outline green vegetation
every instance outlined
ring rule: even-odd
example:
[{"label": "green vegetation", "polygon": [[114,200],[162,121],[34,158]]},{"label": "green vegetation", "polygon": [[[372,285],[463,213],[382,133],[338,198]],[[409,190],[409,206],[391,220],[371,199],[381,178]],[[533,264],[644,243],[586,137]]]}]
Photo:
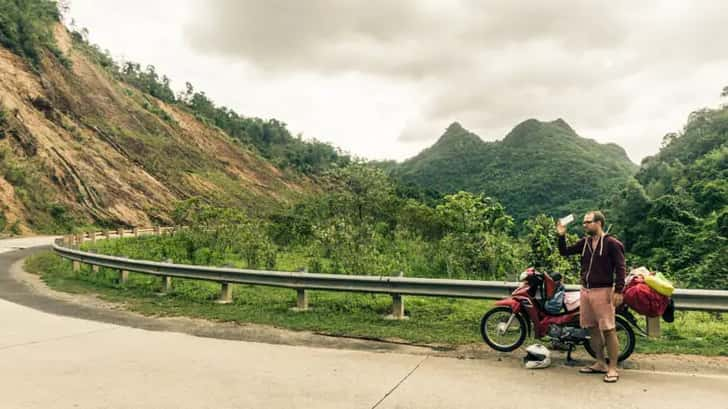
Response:
[{"label": "green vegetation", "polygon": [[[556,221],[552,218],[542,214],[525,222],[526,238],[525,238],[528,248],[528,252],[526,256],[527,265],[532,266],[538,271],[555,272],[572,272],[574,278],[580,270],[579,259],[575,257],[565,258],[559,255],[557,243],[553,238],[553,232]],[[571,234],[568,240],[572,243],[578,239]]]},{"label": "green vegetation", "polygon": [[728,253],[728,106],[716,110],[706,109],[691,113],[683,132],[665,135],[662,149],[657,155],[645,159],[635,178],[606,204],[612,219],[616,221],[615,231],[623,240],[627,249],[633,256],[633,262],[661,270],[674,278],[681,287],[728,289],[728,265],[725,260]]},{"label": "green vegetation", "polygon": [[636,165],[629,161],[623,149],[613,144],[602,145],[592,140],[579,137],[568,124],[561,119],[548,123],[530,119],[516,126],[502,141],[485,142],[456,123],[451,124],[437,143],[414,157],[393,168],[392,175],[406,183],[413,183],[426,188],[446,193],[463,190],[477,193],[481,192],[498,200],[518,222],[541,213],[558,216],[574,212],[579,213],[595,208],[603,197],[623,185],[636,169]]},{"label": "green vegetation", "polygon": [[433,206],[428,206],[413,199],[400,196],[394,182],[381,171],[365,164],[354,165],[330,171],[321,176],[322,192],[305,198],[294,204],[265,218],[251,218],[240,210],[215,206],[200,198],[194,198],[181,203],[173,213],[174,223],[193,226],[172,236],[146,237],[133,241],[98,242],[95,246],[100,252],[157,260],[171,258],[176,262],[211,265],[234,265],[244,267],[295,270],[306,268],[311,272],[389,275],[403,274],[407,276],[500,280],[513,277],[513,273],[524,268],[525,244],[513,234],[513,222],[499,203],[489,198],[464,192],[447,196]]},{"label": "green vegetation", "polygon": [[[160,316],[186,316],[222,321],[264,324],[295,330],[305,330],[344,336],[355,336],[429,344],[447,347],[481,342],[478,326],[483,313],[493,305],[490,301],[416,297],[405,297],[406,310],[411,319],[403,321],[393,321],[382,318],[391,311],[391,298],[383,295],[310,291],[309,296],[310,311],[298,314],[289,310],[296,302],[295,292],[287,289],[241,285],[233,286],[233,305],[218,305],[213,302],[219,294],[219,285],[197,281],[174,279],[172,292],[163,298],[155,294],[162,288],[158,278],[131,273],[126,285],[122,286],[117,283],[118,272],[102,268],[98,274],[85,267],[78,273],[73,273],[69,262],[49,253],[43,253],[27,259],[26,266],[27,271],[39,274],[51,288],[66,292],[99,294],[102,299],[122,303],[129,309],[147,315]],[[706,355],[728,355],[728,322],[724,317],[706,313],[678,312],[674,324],[663,323],[663,337],[658,340],[639,338],[636,351],[650,353],[688,353]]]},{"label": "green vegetation", "polygon": [[498,202],[486,197],[465,192],[446,196],[431,206],[401,195],[401,190],[382,171],[363,164],[359,164],[329,172],[323,180],[324,192],[274,217],[272,225],[272,236],[275,242],[285,248],[304,248],[309,257],[309,270],[339,273],[394,275],[402,272],[405,276],[442,277],[499,280],[521,269],[524,246],[512,233],[513,222]]},{"label": "green vegetation", "polygon": [[39,68],[42,50],[47,49],[57,56],[64,63],[68,63],[56,45],[52,33],[53,25],[60,21],[60,13],[56,1],[48,0],[0,0],[0,44],[18,55],[27,59],[34,68]]},{"label": "green vegetation", "polygon": [[159,117],[162,120],[171,124],[175,124],[176,122],[168,113],[157,104],[157,102],[150,98],[143,96],[143,100],[141,104],[144,109]]},{"label": "green vegetation", "polygon": [[[150,65],[143,70],[138,63],[126,62],[117,73],[126,83],[133,86],[158,99],[168,103],[175,103],[175,96],[170,87],[170,79],[165,75],[159,76],[154,66]],[[112,59],[112,63],[105,65],[106,68],[117,67]]]},{"label": "green vegetation", "polygon": [[272,160],[275,165],[282,167],[290,167],[307,174],[318,174],[332,167],[344,166],[350,162],[350,158],[339,150],[328,144],[316,140],[304,141],[301,136],[293,137],[287,129],[286,124],[275,119],[264,120],[259,118],[247,118],[226,107],[218,107],[208,98],[204,92],[196,92],[191,84],[187,82],[185,91],[178,95],[176,102],[186,107],[199,116],[211,122],[235,139],[245,144],[254,146],[265,158]]}]

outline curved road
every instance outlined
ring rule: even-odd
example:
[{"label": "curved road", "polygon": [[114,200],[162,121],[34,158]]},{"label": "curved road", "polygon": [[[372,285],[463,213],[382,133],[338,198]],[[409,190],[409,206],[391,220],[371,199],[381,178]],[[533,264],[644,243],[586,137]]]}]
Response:
[{"label": "curved road", "polygon": [[728,408],[728,377],[723,369],[711,374],[624,370],[619,384],[605,385],[599,377],[575,374],[575,369],[561,366],[560,354],[557,364],[546,370],[534,371],[524,370],[514,358],[492,355],[490,359],[457,359],[430,354],[371,351],[274,344],[217,339],[166,331],[170,328],[154,319],[130,319],[127,314],[99,310],[41,295],[15,279],[11,270],[20,268],[22,259],[48,245],[50,238],[0,240],[0,408],[16,409],[35,408],[127,408],[131,409],[232,408],[514,408],[528,407],[549,408],[579,407],[602,408]]}]

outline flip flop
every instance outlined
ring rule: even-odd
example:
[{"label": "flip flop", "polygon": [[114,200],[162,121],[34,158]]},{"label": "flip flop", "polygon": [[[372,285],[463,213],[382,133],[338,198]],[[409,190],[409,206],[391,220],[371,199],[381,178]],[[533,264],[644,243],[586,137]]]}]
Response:
[{"label": "flip flop", "polygon": [[604,380],[605,383],[616,383],[619,379],[619,375],[606,375],[603,380]]},{"label": "flip flop", "polygon": [[607,374],[607,371],[602,370],[598,370],[591,367],[584,367],[579,370],[579,373],[586,374]]}]

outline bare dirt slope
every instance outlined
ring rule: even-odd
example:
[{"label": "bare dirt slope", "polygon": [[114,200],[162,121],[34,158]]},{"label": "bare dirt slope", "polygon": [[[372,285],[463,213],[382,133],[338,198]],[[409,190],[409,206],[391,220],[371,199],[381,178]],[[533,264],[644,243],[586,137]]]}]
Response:
[{"label": "bare dirt slope", "polygon": [[208,125],[179,107],[171,106],[116,80],[79,47],[75,46],[67,30],[59,23],[54,31],[58,46],[71,63],[69,68],[48,52],[37,71],[20,57],[0,46],[0,109],[4,111],[5,123],[0,131],[0,210],[7,226],[14,225],[19,232],[54,223],[58,218],[73,217],[79,222],[103,221],[131,225],[147,225],[154,222],[168,222],[170,211],[176,201],[198,195],[213,197],[217,202],[251,207],[282,203],[306,190],[310,183],[299,176],[287,175],[216,128]]}]

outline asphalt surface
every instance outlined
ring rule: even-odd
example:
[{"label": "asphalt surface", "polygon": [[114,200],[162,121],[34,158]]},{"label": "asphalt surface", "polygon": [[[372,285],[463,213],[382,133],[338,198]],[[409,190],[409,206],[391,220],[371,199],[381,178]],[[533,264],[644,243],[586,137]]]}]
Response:
[{"label": "asphalt surface", "polygon": [[291,345],[212,338],[214,331],[198,336],[174,331],[165,320],[135,317],[122,311],[110,311],[61,300],[34,291],[14,275],[22,258],[42,248],[22,249],[16,248],[47,244],[48,239],[38,238],[23,243],[0,241],[0,408],[16,409],[35,408],[155,408],[532,408],[588,407],[593,408],[728,408],[728,375],[624,370],[619,384],[604,384],[599,375],[578,375],[575,369],[558,365],[542,370],[525,370],[513,359],[460,359],[440,356],[425,349],[404,352],[386,347],[367,351],[364,346],[349,348]]}]

